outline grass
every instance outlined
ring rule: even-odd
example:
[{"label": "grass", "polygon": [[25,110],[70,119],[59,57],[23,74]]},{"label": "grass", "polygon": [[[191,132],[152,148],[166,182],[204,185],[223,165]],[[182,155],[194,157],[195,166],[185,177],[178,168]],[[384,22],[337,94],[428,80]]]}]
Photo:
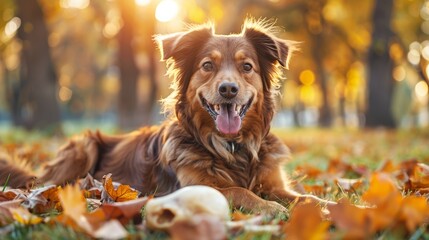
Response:
[{"label": "grass", "polygon": [[[330,160],[335,159],[354,165],[363,165],[372,170],[377,169],[384,161],[389,160],[399,162],[411,159],[415,159],[421,162],[429,163],[429,130],[399,130],[395,131],[382,129],[376,130],[319,129],[273,129],[274,133],[282,139],[289,147],[292,153],[292,159],[286,164],[285,168],[289,175],[294,176],[294,170],[299,166],[308,165],[325,171]],[[4,228],[0,227],[0,238],[5,239],[87,239],[87,236],[60,224],[40,224],[32,227],[13,224],[13,230],[6,235],[1,234]],[[40,145],[36,150],[52,154],[65,141],[65,137],[57,138],[49,138],[39,132],[28,132],[21,129],[0,127],[0,152],[6,144],[16,144],[20,147]],[[156,239],[164,239],[168,237],[164,232],[148,233],[140,230],[133,224],[126,227],[133,238]],[[323,196],[328,199],[337,199],[346,195],[353,202],[359,202],[359,193],[346,193],[339,191]],[[249,235],[247,232],[233,237],[235,239],[273,239],[270,234]],[[429,239],[426,230],[426,226],[419,228],[411,235],[411,239]],[[65,127],[66,137],[83,131],[84,126]],[[386,239],[396,239],[394,232],[383,232],[379,238]],[[111,125],[101,125],[103,131],[112,133],[116,131]],[[308,180],[308,184],[318,184],[318,181]],[[278,216],[283,220],[287,216]]]}]

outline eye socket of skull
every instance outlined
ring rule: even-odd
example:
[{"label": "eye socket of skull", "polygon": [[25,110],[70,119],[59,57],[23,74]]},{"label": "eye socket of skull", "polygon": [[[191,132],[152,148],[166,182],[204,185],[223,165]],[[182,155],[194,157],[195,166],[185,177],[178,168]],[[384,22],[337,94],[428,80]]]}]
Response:
[{"label": "eye socket of skull", "polygon": [[172,210],[168,209],[164,209],[158,214],[156,222],[160,224],[168,223],[172,222],[176,216],[176,215]]}]

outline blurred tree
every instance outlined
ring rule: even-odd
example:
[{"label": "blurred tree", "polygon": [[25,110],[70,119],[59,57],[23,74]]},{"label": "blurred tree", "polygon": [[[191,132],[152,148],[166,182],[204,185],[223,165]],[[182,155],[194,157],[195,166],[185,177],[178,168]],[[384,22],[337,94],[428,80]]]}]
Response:
[{"label": "blurred tree", "polygon": [[369,127],[376,127],[380,126],[389,127],[396,127],[391,108],[392,96],[394,85],[394,81],[392,76],[393,66],[393,62],[390,58],[389,53],[390,46],[394,35],[391,28],[391,21],[393,5],[393,0],[376,0],[373,15],[373,22],[372,41],[368,55],[368,99],[365,125]]},{"label": "blurred tree", "polygon": [[17,36],[22,42],[22,46],[20,68],[20,77],[18,86],[13,91],[10,105],[12,117],[14,124],[30,129],[50,129],[56,131],[60,130],[60,111],[56,96],[57,90],[57,79],[55,70],[51,58],[50,49],[48,43],[48,32],[44,20],[44,15],[38,0],[16,0],[17,17],[21,18],[21,26],[18,30]]},{"label": "blurred tree", "polygon": [[143,112],[139,124],[142,125],[148,125],[153,124],[156,114],[155,110],[159,110],[155,107],[159,96],[158,87],[157,65],[159,58],[157,54],[157,49],[153,37],[156,32],[156,27],[155,12],[158,1],[151,1],[148,5],[137,11],[143,12],[142,16],[137,20],[140,27],[138,32],[141,42],[140,47],[141,45],[140,54],[146,55],[147,62],[146,66],[142,69],[143,81],[146,81],[142,84],[147,87],[146,95],[140,107],[140,111]]},{"label": "blurred tree", "polygon": [[134,30],[135,22],[135,13],[136,5],[134,0],[121,0],[117,2],[122,17],[123,25],[117,36],[119,46],[118,53],[118,64],[119,68],[121,85],[119,93],[119,107],[118,111],[119,117],[119,126],[123,129],[127,129],[134,128],[140,125],[137,106],[137,81],[139,76],[139,72],[135,60],[133,44],[135,29]]}]

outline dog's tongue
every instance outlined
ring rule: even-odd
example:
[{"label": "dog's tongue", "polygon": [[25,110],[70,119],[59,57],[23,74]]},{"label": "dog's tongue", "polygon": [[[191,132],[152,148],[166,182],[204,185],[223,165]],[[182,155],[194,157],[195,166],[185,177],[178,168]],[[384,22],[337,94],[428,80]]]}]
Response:
[{"label": "dog's tongue", "polygon": [[240,130],[241,124],[241,119],[237,111],[235,110],[236,106],[235,104],[221,104],[220,106],[220,110],[219,114],[216,119],[216,124],[219,131],[224,134],[236,134]]}]

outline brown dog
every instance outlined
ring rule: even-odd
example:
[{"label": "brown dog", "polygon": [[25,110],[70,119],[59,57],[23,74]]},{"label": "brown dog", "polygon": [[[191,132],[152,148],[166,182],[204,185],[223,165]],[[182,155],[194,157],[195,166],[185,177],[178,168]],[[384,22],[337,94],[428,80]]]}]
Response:
[{"label": "brown dog", "polygon": [[[208,185],[218,189],[231,200],[234,205],[249,209],[275,211],[284,209],[278,202],[282,203],[297,199],[311,198],[321,202],[327,202],[312,196],[298,194],[289,187],[285,175],[282,170],[283,164],[289,157],[289,150],[279,139],[269,132],[271,122],[275,109],[274,96],[280,83],[282,68],[287,66],[293,43],[275,37],[272,32],[273,26],[262,21],[246,20],[241,34],[227,35],[215,35],[211,25],[195,26],[190,31],[155,37],[160,48],[163,60],[167,60],[169,74],[173,76],[173,93],[163,101],[166,112],[172,113],[169,119],[157,127],[147,127],[123,136],[108,136],[95,132],[89,132],[78,139],[72,140],[64,146],[39,179],[43,183],[62,184],[84,176],[89,172],[98,179],[111,172],[114,180],[134,187],[146,194],[165,195],[183,186],[194,185]],[[17,187],[31,180],[31,176],[19,169],[0,162],[0,182],[10,173],[10,185]]]}]

